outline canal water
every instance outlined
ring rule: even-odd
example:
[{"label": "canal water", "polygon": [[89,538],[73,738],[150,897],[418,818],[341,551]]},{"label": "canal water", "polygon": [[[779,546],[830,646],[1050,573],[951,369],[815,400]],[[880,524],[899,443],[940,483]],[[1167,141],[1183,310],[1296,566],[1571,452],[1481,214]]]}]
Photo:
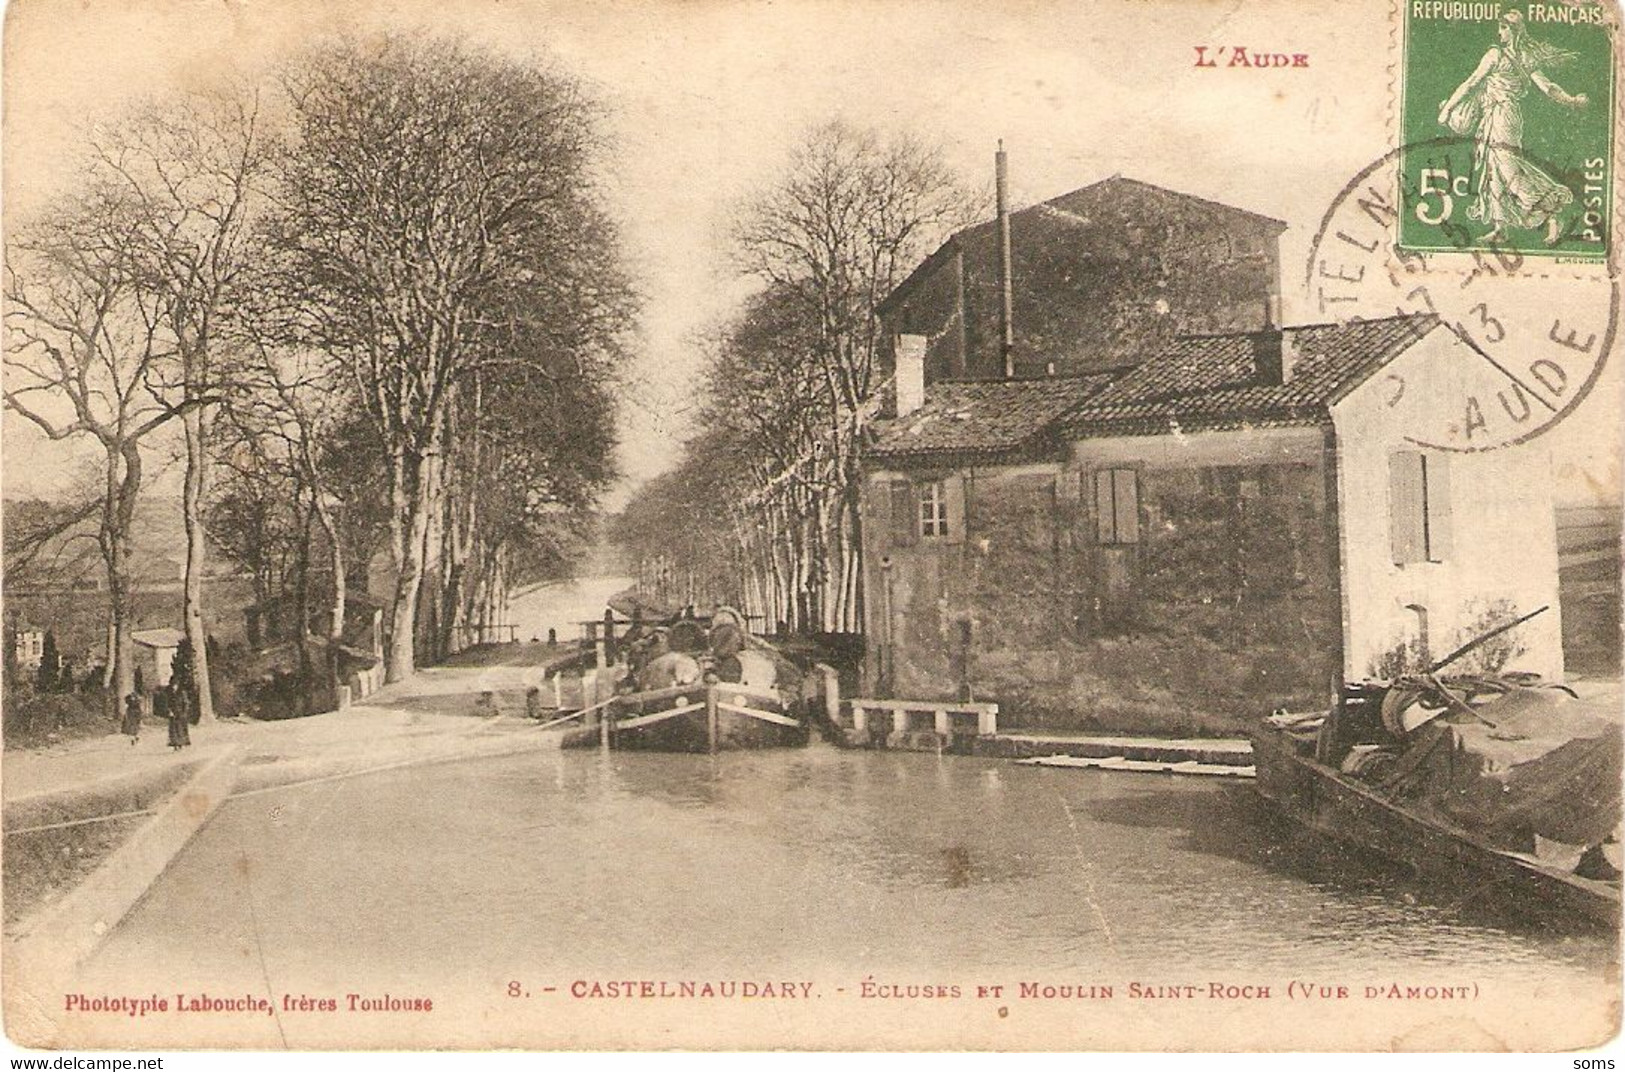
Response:
[{"label": "canal water", "polygon": [[510,758],[422,767],[241,798],[227,804],[98,953],[86,984],[113,986],[133,978],[256,992],[414,986],[496,995],[509,983],[563,997],[577,979],[808,979],[853,994],[868,980],[970,985],[974,980],[1116,986],[1220,980],[1285,987],[1291,979],[1438,985],[1472,984],[1517,1004],[1523,993],[1612,995],[1617,946],[1611,936],[1507,921],[1480,909],[1466,892],[1419,885],[1371,860],[1318,851],[1288,837],[1243,782],[1027,767],[1005,761],[908,753],[848,752],[817,744],[808,748],[705,756],[553,751]]}]

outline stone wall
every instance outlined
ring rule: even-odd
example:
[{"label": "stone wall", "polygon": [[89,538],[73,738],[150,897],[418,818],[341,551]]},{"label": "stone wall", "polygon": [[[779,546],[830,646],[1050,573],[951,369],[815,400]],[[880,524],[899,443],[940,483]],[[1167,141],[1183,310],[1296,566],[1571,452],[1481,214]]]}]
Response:
[{"label": "stone wall", "polygon": [[[1017,375],[1042,376],[1053,361],[1056,374],[1065,375],[1121,366],[1180,333],[1256,330],[1262,322],[1266,298],[1279,292],[1277,224],[1142,184],[1125,182],[1081,191],[1058,200],[1070,209],[1044,203],[1012,214],[1013,316]],[[887,333],[922,334],[928,338],[927,381],[951,377],[1000,378],[1004,370],[1000,341],[997,228],[986,223],[958,235],[958,252],[941,257],[886,318]],[[958,317],[960,294],[964,302],[963,325]]]},{"label": "stone wall", "polygon": [[[1048,727],[1159,734],[1241,733],[1276,706],[1305,707],[1323,702],[1340,659],[1340,626],[1335,553],[1325,515],[1325,479],[1318,428],[1274,435],[1268,450],[1231,433],[1214,434],[1204,449],[1182,449],[1170,436],[1080,443],[1066,464],[963,468],[966,531],[958,542],[923,538],[900,544],[891,526],[871,525],[871,561],[887,593],[870,602],[870,683],[889,667],[891,695],[909,698],[976,698],[1000,702],[1000,727]],[[1126,546],[1101,546],[1090,488],[1096,467],[1133,466],[1139,493],[1139,541]]]},{"label": "stone wall", "polygon": [[[1549,608],[1495,645],[1498,666],[1486,666],[1482,657],[1464,661],[1452,669],[1518,669],[1560,680],[1564,673],[1563,626],[1551,458],[1546,438],[1485,450],[1449,451],[1418,447],[1413,437],[1438,435],[1461,401],[1476,394],[1499,406],[1480,384],[1505,388],[1500,372],[1449,330],[1435,329],[1389,363],[1382,372],[1333,405],[1344,521],[1343,550],[1345,574],[1359,580],[1345,592],[1347,675],[1359,678],[1402,661],[1417,663],[1423,650],[1439,658],[1486,629],[1542,607]],[[1430,509],[1436,502],[1448,523],[1448,539],[1420,561],[1397,561],[1392,547],[1395,513],[1391,460],[1399,450],[1422,453],[1445,480],[1429,480]]]}]

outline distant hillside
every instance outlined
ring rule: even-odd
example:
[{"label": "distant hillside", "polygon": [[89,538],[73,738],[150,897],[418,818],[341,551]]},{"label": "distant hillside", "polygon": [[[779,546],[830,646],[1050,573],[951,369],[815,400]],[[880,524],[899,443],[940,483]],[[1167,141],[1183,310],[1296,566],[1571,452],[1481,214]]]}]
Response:
[{"label": "distant hillside", "polygon": [[[7,596],[66,591],[99,591],[106,587],[105,569],[97,539],[99,516],[94,513],[47,540],[23,560],[13,553],[15,533],[37,526],[48,514],[64,511],[65,505],[37,499],[7,499],[4,504],[7,545],[4,586]],[[160,590],[182,585],[185,570],[186,542],[180,497],[153,496],[140,500],[132,527],[132,574],[140,590]],[[205,580],[222,580],[241,576],[243,571],[211,540],[207,541]]]},{"label": "distant hillside", "polygon": [[1560,592],[1566,666],[1571,672],[1585,674],[1619,674],[1621,667],[1621,509],[1619,505],[1596,507],[1567,507],[1557,509]]}]

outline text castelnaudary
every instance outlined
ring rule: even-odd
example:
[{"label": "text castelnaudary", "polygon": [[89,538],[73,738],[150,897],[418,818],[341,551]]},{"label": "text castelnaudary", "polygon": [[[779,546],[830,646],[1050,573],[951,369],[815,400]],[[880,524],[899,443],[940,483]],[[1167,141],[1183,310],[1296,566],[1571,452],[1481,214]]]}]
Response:
[{"label": "text castelnaudary", "polygon": [[575,980],[568,990],[574,998],[810,998],[813,986],[812,982],[731,981],[610,980]]}]

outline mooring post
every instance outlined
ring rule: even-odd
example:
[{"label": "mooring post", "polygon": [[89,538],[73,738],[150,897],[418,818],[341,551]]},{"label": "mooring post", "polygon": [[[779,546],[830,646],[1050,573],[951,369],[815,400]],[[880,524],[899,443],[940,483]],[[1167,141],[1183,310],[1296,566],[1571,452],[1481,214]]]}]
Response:
[{"label": "mooring post", "polygon": [[840,689],[838,672],[830,665],[819,663],[818,668],[822,681],[823,702],[825,716],[829,725],[838,726],[840,722]]},{"label": "mooring post", "polygon": [[719,724],[719,714],[715,687],[707,686],[705,696],[709,752],[715,754],[718,750]]}]

